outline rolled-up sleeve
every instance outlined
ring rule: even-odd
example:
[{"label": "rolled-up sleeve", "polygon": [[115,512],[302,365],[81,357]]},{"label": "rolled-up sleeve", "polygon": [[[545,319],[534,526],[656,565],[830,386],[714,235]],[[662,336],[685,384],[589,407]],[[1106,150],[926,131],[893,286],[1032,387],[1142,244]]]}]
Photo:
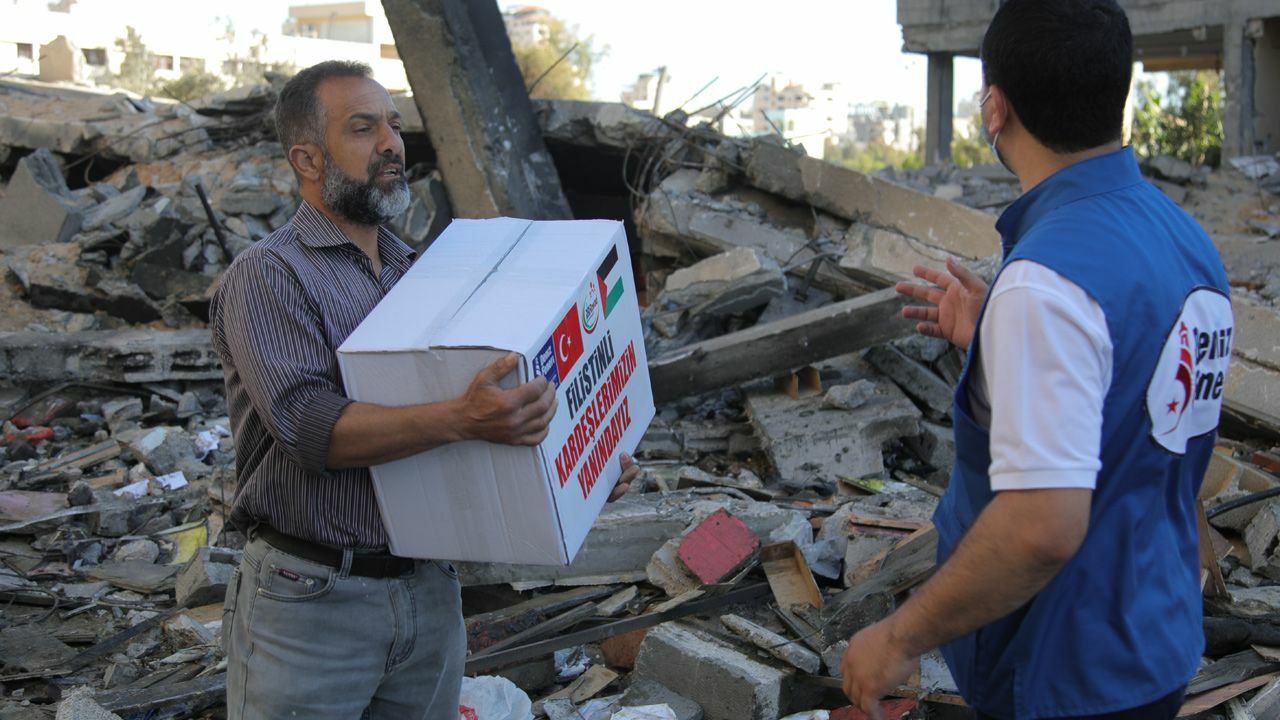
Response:
[{"label": "rolled-up sleeve", "polygon": [[219,325],[227,351],[255,410],[282,450],[303,469],[312,472],[325,472],[333,429],[345,408],[353,401],[345,396],[333,378],[339,377],[336,355],[326,340],[323,323],[299,280],[289,268],[265,253],[243,258],[229,269],[219,291]]}]

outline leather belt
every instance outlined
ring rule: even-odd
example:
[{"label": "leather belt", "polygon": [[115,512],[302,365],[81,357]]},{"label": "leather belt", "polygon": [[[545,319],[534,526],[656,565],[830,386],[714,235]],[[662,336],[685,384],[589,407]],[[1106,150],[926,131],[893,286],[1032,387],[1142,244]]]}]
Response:
[{"label": "leather belt", "polygon": [[[340,570],[343,562],[344,550],[303,540],[280,532],[269,526],[260,523],[252,532],[278,550],[300,558]],[[362,553],[358,552],[353,554],[348,575],[373,578],[390,578],[399,577],[413,571],[416,564],[415,560],[392,555],[388,553]]]}]

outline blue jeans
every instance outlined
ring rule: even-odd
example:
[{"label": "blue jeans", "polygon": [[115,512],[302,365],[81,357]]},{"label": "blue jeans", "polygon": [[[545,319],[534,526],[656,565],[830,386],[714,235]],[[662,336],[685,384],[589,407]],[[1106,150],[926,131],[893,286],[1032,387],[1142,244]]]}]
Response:
[{"label": "blue jeans", "polygon": [[345,552],[343,568],[336,569],[284,553],[256,537],[246,547],[241,564],[229,584],[224,608],[223,635],[228,664],[227,693],[227,720],[303,718],[310,720],[456,720],[466,648],[458,578],[451,565],[436,561],[417,561],[412,572],[394,579],[349,576],[350,551]]}]

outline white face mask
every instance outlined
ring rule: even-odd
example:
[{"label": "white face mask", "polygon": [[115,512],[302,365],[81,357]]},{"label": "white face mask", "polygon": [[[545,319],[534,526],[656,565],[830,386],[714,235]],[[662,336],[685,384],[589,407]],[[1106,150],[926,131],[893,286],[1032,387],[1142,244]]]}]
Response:
[{"label": "white face mask", "polygon": [[[998,131],[993,137],[988,130],[984,119],[981,124],[981,128],[983,136],[990,148],[997,161],[1008,171],[1012,174],[1016,174],[1010,166],[1004,159],[997,146],[998,140],[1000,134]],[[979,108],[982,108],[992,95],[989,89],[980,101]]]}]

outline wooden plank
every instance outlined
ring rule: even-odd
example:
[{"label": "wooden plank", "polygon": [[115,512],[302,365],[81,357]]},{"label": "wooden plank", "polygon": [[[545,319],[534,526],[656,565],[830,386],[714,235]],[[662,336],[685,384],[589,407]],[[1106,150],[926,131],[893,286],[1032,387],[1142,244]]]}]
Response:
[{"label": "wooden plank", "polygon": [[780,608],[790,610],[800,606],[823,607],[823,598],[806,560],[798,546],[792,540],[765,546],[761,551],[761,560],[767,579]]},{"label": "wooden plank", "polygon": [[660,402],[709,391],[775,374],[891,341],[914,331],[913,324],[901,318],[901,309],[908,303],[905,297],[890,288],[843,301],[777,321],[763,324],[694,344],[650,361],[649,368],[655,400]]},{"label": "wooden plank", "polygon": [[637,597],[638,589],[637,585],[630,585],[611,596],[598,604],[596,614],[599,617],[612,617],[619,614]]},{"label": "wooden plank", "polygon": [[599,641],[655,626],[665,622],[696,614],[705,614],[733,604],[757,602],[771,596],[767,583],[758,583],[729,591],[722,595],[695,600],[666,612],[652,612],[565,634],[549,639],[505,650],[474,654],[468,658],[465,674],[485,673],[551,654],[556,650]]},{"label": "wooden plank", "polygon": [[803,672],[813,674],[820,670],[821,660],[819,654],[793,641],[741,617],[733,614],[720,615],[721,624],[739,636],[778,659],[789,664]]},{"label": "wooden plank", "polygon": [[619,674],[602,665],[592,665],[580,676],[560,690],[544,698],[542,702],[559,699],[570,699],[575,705],[581,703],[593,697],[618,678]]},{"label": "wooden plank", "polygon": [[1198,695],[1215,689],[1247,680],[1264,673],[1272,673],[1280,669],[1275,663],[1268,662],[1251,649],[1221,658],[1201,670],[1191,681],[1187,689],[1188,695]]},{"label": "wooden plank", "polygon": [[586,602],[574,608],[495,643],[486,648],[486,652],[495,652],[506,648],[540,639],[549,635],[556,634],[571,627],[581,621],[594,615],[597,607],[595,602]]},{"label": "wooden plank", "polygon": [[905,538],[893,547],[881,553],[850,573],[851,587],[848,593],[864,583],[873,591],[896,594],[921,582],[932,572],[936,563],[937,543],[937,532],[931,523]]},{"label": "wooden plank", "polygon": [[1251,690],[1261,687],[1280,677],[1280,672],[1273,672],[1236,683],[1228,685],[1188,698],[1177,714],[1177,718],[1189,717],[1212,709]]},{"label": "wooden plank", "polygon": [[609,596],[617,588],[608,586],[586,586],[561,592],[547,593],[499,610],[469,616],[464,619],[470,652],[478,652],[517,633],[534,626],[544,617],[562,612],[580,604]]},{"label": "wooden plank", "polygon": [[164,708],[167,714],[174,717],[192,714],[221,701],[225,698],[226,684],[226,672],[214,675],[142,689],[129,689],[99,693],[93,698],[100,707],[124,717],[140,716],[150,710]]},{"label": "wooden plank", "polygon": [[859,513],[849,513],[849,521],[851,525],[856,525],[905,530],[914,532],[930,525],[929,521],[907,518],[895,518]]},{"label": "wooden plank", "polygon": [[1213,545],[1212,536],[1212,530],[1207,521],[1203,502],[1196,501],[1196,516],[1198,531],[1199,549],[1201,568],[1208,572],[1208,580],[1203,590],[1203,594],[1207,596],[1224,598],[1229,596],[1220,568],[1218,555]]}]

